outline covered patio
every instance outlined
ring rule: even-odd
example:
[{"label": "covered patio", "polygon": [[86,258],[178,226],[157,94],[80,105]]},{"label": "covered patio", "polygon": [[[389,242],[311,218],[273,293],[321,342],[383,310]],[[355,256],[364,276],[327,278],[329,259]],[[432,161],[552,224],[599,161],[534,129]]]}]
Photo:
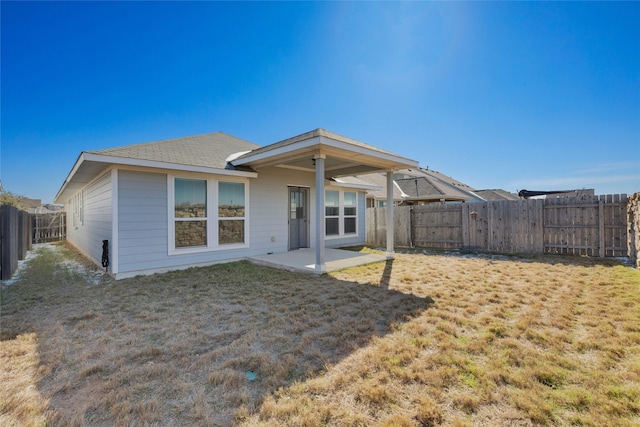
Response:
[{"label": "covered patio", "polygon": [[302,249],[281,253],[254,256],[247,259],[256,264],[298,272],[320,274],[318,273],[336,271],[341,269],[385,261],[387,257],[381,254],[369,254],[347,250],[331,248],[325,248],[324,258],[325,264],[325,271],[321,271],[316,268],[316,251],[312,248],[304,248]]},{"label": "covered patio", "polygon": [[[292,264],[292,268],[302,268],[302,271],[312,270],[318,274],[348,266],[349,262],[367,263],[369,258],[362,254],[347,255],[344,251],[327,248],[325,240],[325,182],[341,177],[376,172],[386,172],[387,193],[386,202],[387,224],[393,224],[394,213],[393,184],[393,172],[400,169],[418,167],[418,162],[323,129],[318,129],[289,139],[240,154],[228,160],[231,166],[237,168],[247,167],[259,172],[261,168],[276,167],[299,171],[307,171],[315,174],[315,245],[311,248],[295,250],[280,254],[258,256],[251,259],[270,260],[280,259],[278,265]],[[393,228],[389,226],[386,235],[386,255],[375,261],[394,258]],[[331,259],[329,254],[333,254],[335,258]],[[333,181],[334,186],[341,184]]]}]

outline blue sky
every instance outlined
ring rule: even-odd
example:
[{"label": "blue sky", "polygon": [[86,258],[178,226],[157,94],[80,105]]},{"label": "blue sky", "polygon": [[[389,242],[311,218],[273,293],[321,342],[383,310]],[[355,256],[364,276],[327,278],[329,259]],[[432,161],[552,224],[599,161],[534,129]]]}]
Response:
[{"label": "blue sky", "polygon": [[51,203],[81,151],[219,131],[264,145],[321,127],[419,161],[422,167],[433,168],[478,189],[501,188],[510,191],[594,188],[597,194],[634,193],[640,190],[640,2],[560,2],[275,2],[1,2],[0,100],[1,114],[0,177],[5,190]]}]

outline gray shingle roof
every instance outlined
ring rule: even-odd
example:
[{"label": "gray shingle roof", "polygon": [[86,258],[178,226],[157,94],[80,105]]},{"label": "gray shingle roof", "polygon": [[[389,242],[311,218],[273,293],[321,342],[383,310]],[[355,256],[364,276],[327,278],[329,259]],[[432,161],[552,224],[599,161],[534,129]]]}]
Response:
[{"label": "gray shingle roof", "polygon": [[517,194],[511,193],[501,189],[487,189],[485,190],[476,190],[475,193],[482,198],[487,201],[512,200],[520,200],[520,198]]},{"label": "gray shingle roof", "polygon": [[[381,187],[381,190],[367,190],[367,195],[379,200],[386,200],[387,195],[386,192],[386,175],[381,173],[373,173],[356,176],[339,177],[339,181],[344,183],[355,184],[372,185]],[[397,185],[393,185],[393,194],[394,200],[402,200],[403,196],[401,189]]]},{"label": "gray shingle roof", "polygon": [[425,177],[417,177],[415,178],[395,180],[397,184],[406,195],[409,196],[409,200],[414,199],[440,199],[445,193]]},{"label": "gray shingle roof", "polygon": [[223,169],[227,166],[226,159],[232,154],[256,149],[261,146],[245,140],[220,132],[199,135],[131,145],[87,152],[94,154],[175,164]]}]

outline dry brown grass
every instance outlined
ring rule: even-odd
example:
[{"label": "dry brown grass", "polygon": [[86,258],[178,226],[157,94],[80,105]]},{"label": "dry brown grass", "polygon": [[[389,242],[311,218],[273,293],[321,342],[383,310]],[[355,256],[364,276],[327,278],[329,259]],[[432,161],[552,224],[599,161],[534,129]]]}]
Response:
[{"label": "dry brown grass", "polygon": [[[2,290],[0,421],[2,425],[377,425],[389,426],[542,425],[640,425],[640,272],[613,262],[579,258],[520,258],[447,256],[440,254],[398,254],[394,261],[353,268],[318,278],[260,267],[243,262],[114,282],[106,279],[95,285],[61,260],[79,256],[61,247],[57,251],[45,250],[27,266],[18,282]],[[246,371],[256,371],[256,381],[248,381]]]}]

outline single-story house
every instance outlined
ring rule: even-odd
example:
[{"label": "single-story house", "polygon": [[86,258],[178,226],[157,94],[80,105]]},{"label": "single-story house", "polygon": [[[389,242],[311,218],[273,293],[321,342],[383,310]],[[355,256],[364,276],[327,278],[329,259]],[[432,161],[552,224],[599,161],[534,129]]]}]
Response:
[{"label": "single-story house", "polygon": [[[302,248],[315,248],[315,272],[325,272],[325,248],[363,244],[365,240],[365,192],[379,187],[338,182],[334,178],[384,171],[388,182],[392,182],[394,170],[419,167],[416,161],[322,129],[317,129],[267,146],[261,146],[221,132],[86,152],[80,154],[55,198],[55,203],[64,203],[67,213],[67,240],[94,262],[101,265],[106,248],[109,256],[108,270],[116,279],[224,262],[265,254],[285,252]],[[393,258],[393,229],[387,232],[387,258]],[[393,193],[388,191],[387,217],[393,219]]]}]

